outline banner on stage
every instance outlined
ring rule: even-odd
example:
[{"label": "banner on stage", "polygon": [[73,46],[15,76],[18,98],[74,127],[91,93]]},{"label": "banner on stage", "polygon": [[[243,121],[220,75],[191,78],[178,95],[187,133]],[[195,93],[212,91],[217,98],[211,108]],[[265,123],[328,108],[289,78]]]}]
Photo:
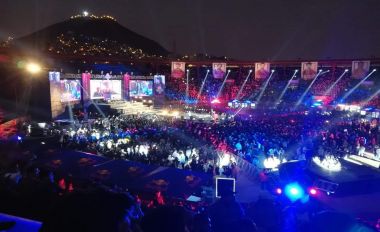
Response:
[{"label": "banner on stage", "polygon": [[356,79],[361,79],[365,77],[369,72],[370,65],[370,61],[352,61],[352,77]]},{"label": "banner on stage", "polygon": [[85,72],[87,73],[82,73],[82,84],[83,90],[82,92],[83,96],[83,100],[87,100],[91,99],[90,92],[90,85],[91,73]]},{"label": "banner on stage", "polygon": [[301,71],[301,77],[306,80],[311,80],[315,78],[318,72],[318,62],[302,62]]},{"label": "banner on stage", "polygon": [[270,63],[255,63],[255,79],[264,79],[268,77],[270,73]]},{"label": "banner on stage", "polygon": [[172,77],[177,78],[183,78],[185,75],[185,62],[172,62],[171,73]]},{"label": "banner on stage", "polygon": [[227,64],[225,63],[214,63],[212,64],[213,70],[213,74],[214,78],[220,79],[224,78],[224,77],[226,73],[226,68]]},{"label": "banner on stage", "polygon": [[129,83],[131,79],[131,77],[127,72],[125,75],[124,73],[123,80],[123,93],[124,99],[129,99]]},{"label": "banner on stage", "polygon": [[163,75],[155,75],[154,78],[154,94],[157,96],[163,96],[165,92],[165,76]]}]

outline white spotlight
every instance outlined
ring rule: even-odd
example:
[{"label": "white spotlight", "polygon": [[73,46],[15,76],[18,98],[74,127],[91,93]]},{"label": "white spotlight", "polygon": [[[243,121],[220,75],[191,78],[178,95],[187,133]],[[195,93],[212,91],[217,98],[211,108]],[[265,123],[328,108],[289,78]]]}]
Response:
[{"label": "white spotlight", "polygon": [[40,65],[36,63],[30,62],[32,63],[28,63],[26,66],[26,69],[29,73],[34,74],[35,74],[41,71],[42,69]]},{"label": "white spotlight", "polygon": [[189,72],[189,69],[185,70],[188,72]]},{"label": "white spotlight", "polygon": [[229,73],[231,70],[228,70]]},{"label": "white spotlight", "polygon": [[373,69],[373,72],[377,71],[377,69]]},{"label": "white spotlight", "polygon": [[297,69],[295,69],[295,73],[296,73],[300,70]]},{"label": "white spotlight", "polygon": [[320,69],[319,72],[322,72],[324,70]]},{"label": "white spotlight", "polygon": [[276,70],[272,69],[271,72],[274,72]]},{"label": "white spotlight", "polygon": [[350,70],[346,69],[343,71],[347,72]]},{"label": "white spotlight", "polygon": [[249,72],[252,72],[252,69],[250,69]]},{"label": "white spotlight", "polygon": [[89,14],[89,12],[85,10],[84,12],[83,10],[83,16],[87,17]]}]

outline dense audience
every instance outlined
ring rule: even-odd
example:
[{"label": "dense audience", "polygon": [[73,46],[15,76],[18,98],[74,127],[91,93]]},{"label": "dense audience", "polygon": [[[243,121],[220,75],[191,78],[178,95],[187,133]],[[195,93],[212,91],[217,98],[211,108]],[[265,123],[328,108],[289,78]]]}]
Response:
[{"label": "dense audience", "polygon": [[342,157],[348,154],[356,154],[360,151],[365,150],[375,153],[378,148],[379,137],[377,120],[365,121],[356,116],[348,117],[342,112],[327,113],[323,115],[318,112],[304,112],[276,115],[267,118],[266,113],[247,116],[237,116],[233,119],[225,116],[212,122],[193,120],[183,120],[173,117],[162,117],[149,115],[113,116],[106,118],[100,118],[86,122],[79,122],[62,127],[52,124],[49,132],[58,135],[61,146],[92,152],[110,157],[142,162],[152,164],[207,172],[213,174],[237,175],[236,159],[242,158],[259,169],[263,167],[265,159],[275,157],[281,161],[310,159],[314,156],[324,157],[330,155],[337,157]]},{"label": "dense audience", "polygon": [[[99,118],[64,126],[52,124],[46,128],[51,135],[56,135],[62,147],[97,152],[102,155],[155,164],[206,171],[215,174],[220,171],[227,175],[231,175],[225,166],[221,165],[225,160],[220,155],[229,153],[241,157],[258,166],[260,157],[276,156],[286,159],[306,159],[317,151],[319,156],[328,156],[338,154],[340,149],[346,152],[356,152],[358,146],[369,148],[377,144],[377,123],[360,121],[357,117],[345,118],[340,115],[322,115],[316,112],[307,114],[292,114],[269,117],[257,114],[252,117],[240,117],[212,122],[193,121],[144,115],[136,116],[112,116],[105,118]],[[279,231],[285,228],[303,231],[327,231],[324,221],[325,214],[316,214],[305,221],[295,220],[295,215],[303,213],[295,209],[283,209],[284,205],[272,200],[260,200],[254,203],[241,205],[235,201],[233,193],[228,190],[223,191],[221,199],[210,205],[194,205],[185,201],[168,199],[159,192],[144,199],[116,186],[105,186],[99,182],[88,180],[79,180],[72,176],[62,176],[49,170],[41,169],[32,165],[35,155],[29,154],[30,160],[15,166],[11,169],[2,169],[1,185],[7,188],[1,188],[0,194],[5,203],[0,206],[2,211],[15,214],[26,207],[29,208],[20,215],[44,221],[41,231],[158,231],[197,231]],[[356,225],[353,219],[331,212],[328,217],[338,218],[340,224],[336,231]],[[332,118],[342,118],[333,122]],[[228,156],[229,161],[234,156]],[[313,124],[307,123],[313,120]]]}]

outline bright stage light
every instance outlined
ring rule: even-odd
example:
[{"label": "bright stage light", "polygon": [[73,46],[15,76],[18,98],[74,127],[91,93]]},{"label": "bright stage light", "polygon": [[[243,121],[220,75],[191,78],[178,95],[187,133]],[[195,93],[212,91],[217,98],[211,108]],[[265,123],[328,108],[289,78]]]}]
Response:
[{"label": "bright stage light", "polygon": [[373,69],[373,72],[377,71],[377,69]]},{"label": "bright stage light", "polygon": [[300,70],[296,69],[295,72],[296,73]]},{"label": "bright stage light", "polygon": [[320,69],[319,72],[322,72],[324,70]]},{"label": "bright stage light", "polygon": [[221,103],[219,99],[217,98],[216,98],[212,100],[211,103],[212,104],[217,104]]},{"label": "bright stage light", "polygon": [[346,69],[345,68],[345,72],[348,72],[350,70]]},{"label": "bright stage light", "polygon": [[310,188],[309,190],[309,194],[314,196],[317,195],[317,189],[313,188]]},{"label": "bright stage light", "polygon": [[304,193],[305,193],[302,187],[297,183],[291,183],[287,185],[286,184],[284,191],[285,189],[285,195],[293,202],[298,200],[304,198]]},{"label": "bright stage light", "polygon": [[276,188],[275,192],[279,195],[283,194],[282,193],[282,189],[280,188]]},{"label": "bright stage light", "polygon": [[249,72],[252,72],[252,69],[250,69]]},{"label": "bright stage light", "polygon": [[290,193],[293,195],[298,195],[299,193],[299,192],[298,188],[293,187],[291,188],[290,189]]},{"label": "bright stage light", "polygon": [[87,17],[89,15],[88,11],[83,11],[83,16]]},{"label": "bright stage light", "polygon": [[269,157],[265,159],[263,163],[263,166],[268,169],[274,169],[278,168],[278,167],[281,163],[281,161],[276,157]]},{"label": "bright stage light", "polygon": [[172,114],[174,117],[178,117],[179,116],[179,112],[177,111],[173,111]]},{"label": "bright stage light", "polygon": [[42,69],[40,65],[36,63],[30,62],[32,63],[28,63],[26,66],[26,69],[29,73],[34,74],[39,73]]},{"label": "bright stage light", "polygon": [[231,70],[228,70],[229,73]]},{"label": "bright stage light", "polygon": [[332,171],[336,172],[341,170],[341,165],[340,161],[336,158],[328,155],[323,159],[322,160],[318,157],[316,156],[312,158],[313,162],[320,167],[326,170],[331,171]]},{"label": "bright stage light", "polygon": [[272,69],[271,72],[274,72],[276,70]]}]

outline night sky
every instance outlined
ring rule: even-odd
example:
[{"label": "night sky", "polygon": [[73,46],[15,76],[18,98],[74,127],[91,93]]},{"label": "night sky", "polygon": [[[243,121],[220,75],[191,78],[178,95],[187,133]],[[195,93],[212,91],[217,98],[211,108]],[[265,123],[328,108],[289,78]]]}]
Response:
[{"label": "night sky", "polygon": [[156,41],[172,52],[175,48],[178,53],[187,54],[198,52],[221,56],[225,55],[236,59],[269,60],[343,58],[347,59],[380,57],[380,0],[272,0],[238,0],[234,1],[214,0],[107,0],[0,0],[0,39],[4,39],[10,35],[16,37],[27,34],[54,23],[62,21],[85,10],[97,15],[107,14],[115,17],[121,25]]}]

